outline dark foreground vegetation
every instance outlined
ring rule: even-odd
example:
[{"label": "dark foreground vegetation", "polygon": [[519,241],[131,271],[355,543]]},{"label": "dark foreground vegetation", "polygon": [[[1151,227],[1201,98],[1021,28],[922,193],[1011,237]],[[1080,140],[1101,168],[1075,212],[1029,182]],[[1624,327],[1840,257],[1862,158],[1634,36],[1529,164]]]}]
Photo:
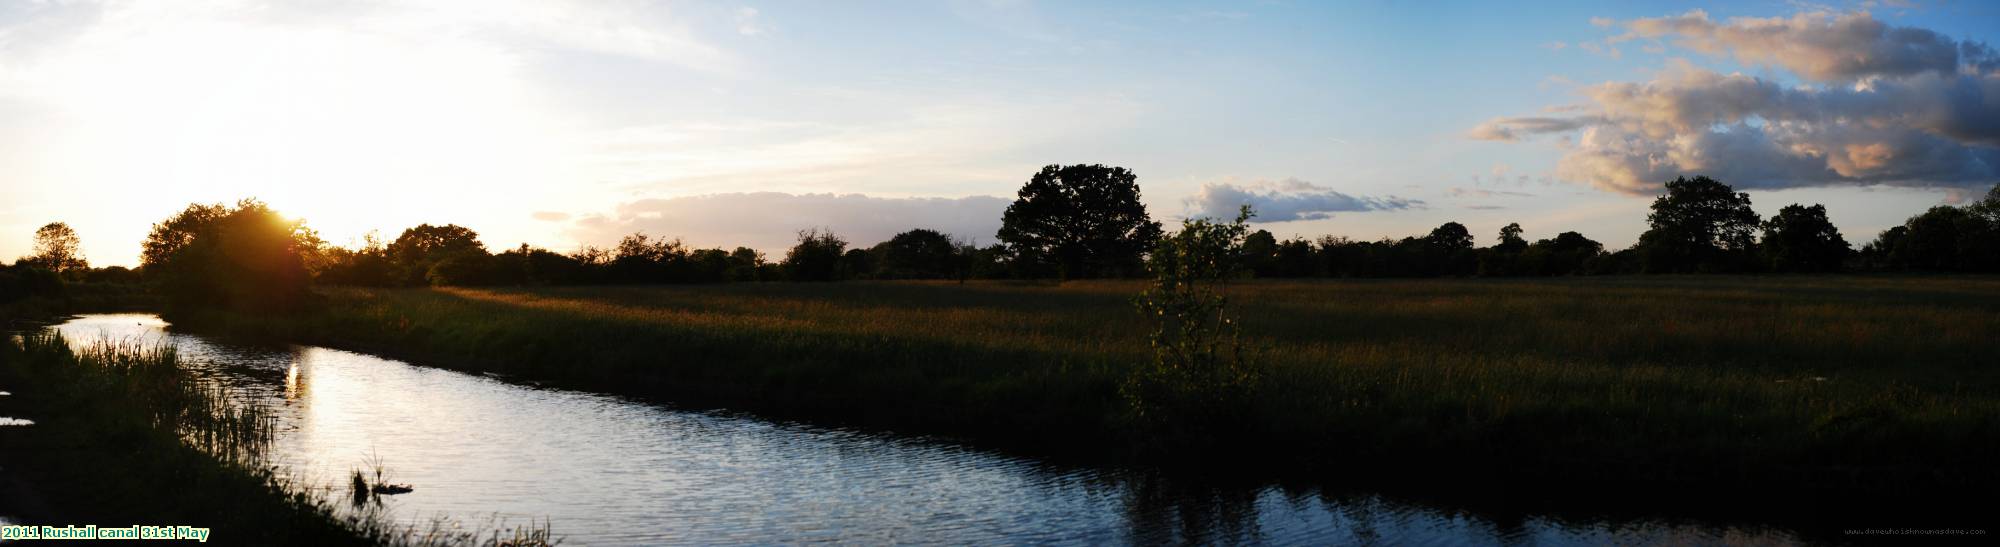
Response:
[{"label": "dark foreground vegetation", "polygon": [[1165,447],[1122,392],[1136,372],[1157,366],[1154,325],[1134,319],[1132,282],[1076,282],[1058,286],[1004,283],[751,284],[686,288],[338,289],[313,313],[277,316],[214,312],[174,316],[179,325],[366,350],[465,369],[508,373],[580,387],[916,431],[946,433],[1047,452],[1232,464],[1208,469],[1258,473],[1398,470],[1404,476],[1505,476],[1609,484],[1909,495],[1977,491],[2000,483],[1992,464],[2000,454],[2000,372],[1990,366],[2000,344],[2000,279],[1957,277],[1720,277],[1664,276],[1542,280],[1256,282],[1227,288],[1258,373],[1241,378],[1240,419],[1229,428],[1177,430]]},{"label": "dark foreground vegetation", "polygon": [[213,539],[226,543],[301,544],[367,544],[364,534],[340,521],[303,487],[257,464],[270,435],[271,419],[259,409],[233,406],[222,392],[192,382],[171,350],[101,345],[76,353],[57,335],[26,335],[18,342],[0,343],[0,383],[14,392],[0,401],[0,415],[33,417],[33,426],[0,428],[0,459],[13,483],[6,486],[26,525],[188,525],[211,528]]},{"label": "dark foreground vegetation", "polygon": [[[676,239],[632,233],[608,249],[591,246],[567,254],[525,245],[493,254],[471,229],[454,225],[411,227],[387,243],[371,235],[359,249],[328,245],[301,220],[288,219],[252,198],[234,204],[194,204],[155,225],[143,245],[140,268],[92,268],[81,256],[78,235],[59,221],[37,230],[35,253],[0,269],[0,306],[65,309],[168,305],[270,311],[304,308],[312,286],[533,286],[916,279],[1085,279],[1154,277],[1159,272],[1148,262],[1169,237],[1144,209],[1134,173],[1101,165],[1049,166],[1031,178],[1005,213],[997,244],[981,247],[935,230],[915,228],[867,248],[855,248],[829,229],[807,228],[779,262],[752,248],[695,249]],[[1939,205],[1912,217],[1855,250],[1819,205],[1790,204],[1766,220],[1750,209],[1750,197],[1719,181],[1700,176],[1666,181],[1637,244],[1615,252],[1575,231],[1529,242],[1520,224],[1503,226],[1491,246],[1479,247],[1475,236],[1459,223],[1448,222],[1424,235],[1369,241],[1333,236],[1279,240],[1269,230],[1246,231],[1225,250],[1233,277],[1299,278],[1531,277],[1679,273],[2000,273],[2000,185],[1966,206]]]},{"label": "dark foreground vegetation", "polygon": [[51,331],[0,341],[0,385],[12,391],[0,400],[0,416],[33,418],[32,425],[0,427],[0,505],[25,524],[64,526],[188,525],[210,529],[210,539],[226,545],[532,546],[552,543],[548,528],[464,529],[442,520],[423,526],[397,524],[360,494],[350,508],[341,506],[343,496],[333,484],[281,472],[266,459],[277,421],[265,408],[235,403],[225,390],[199,380],[173,349],[102,342],[79,350]]},{"label": "dark foreground vegetation", "polygon": [[[633,234],[616,247],[565,254],[524,246],[494,255],[466,227],[422,225],[356,250],[327,246],[301,221],[284,218],[257,201],[193,206],[153,227],[139,269],[91,268],[76,255],[76,235],[57,222],[37,233],[37,254],[0,271],[0,314],[135,305],[163,310],[180,327],[369,351],[462,369],[501,372],[589,389],[967,438],[1044,453],[1201,466],[1204,473],[1313,474],[1388,471],[1406,479],[1489,479],[1860,495],[1895,500],[2000,487],[2000,373],[1991,366],[2000,344],[2000,279],[1900,274],[2000,272],[2000,187],[1972,205],[1933,207],[1854,252],[1820,206],[1791,205],[1765,220],[1749,208],[1749,196],[1706,177],[1668,181],[1636,246],[1612,253],[1575,231],[1530,243],[1515,224],[1484,248],[1457,222],[1403,240],[1279,239],[1244,224],[1192,219],[1168,234],[1140,206],[1136,177],[1119,167],[1050,166],[1033,176],[1005,217],[998,245],[983,248],[922,228],[861,250],[827,230],[809,229],[777,264],[751,249],[689,249],[678,241]],[[1593,274],[1845,273],[1876,276],[1655,275],[1586,277]],[[1270,278],[1451,277],[1436,281],[1274,280]],[[726,281],[825,281],[934,278],[932,282],[722,283]],[[1084,280],[1062,284],[980,278]]]}]

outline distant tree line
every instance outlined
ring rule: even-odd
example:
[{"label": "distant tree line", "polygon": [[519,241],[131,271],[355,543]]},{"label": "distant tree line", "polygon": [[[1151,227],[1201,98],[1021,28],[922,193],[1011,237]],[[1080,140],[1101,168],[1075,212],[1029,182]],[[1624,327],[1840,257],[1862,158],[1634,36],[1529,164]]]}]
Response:
[{"label": "distant tree line", "polygon": [[[801,230],[796,244],[775,260],[754,248],[694,248],[677,239],[634,233],[608,249],[590,246],[568,254],[524,245],[494,253],[470,229],[452,224],[412,226],[387,242],[371,235],[357,249],[328,245],[304,224],[283,218],[260,201],[193,205],[154,226],[145,241],[139,269],[92,268],[83,259],[77,234],[64,223],[51,223],[36,232],[35,254],[0,268],[0,303],[38,294],[58,294],[65,283],[145,283],[179,302],[249,309],[283,309],[297,306],[313,283],[378,287],[699,283],[873,279],[1060,279],[1133,277],[1146,274],[1146,259],[1163,241],[1163,230],[1146,212],[1134,174],[1124,168],[1099,165],[1051,165],[1034,174],[1007,209],[995,243],[982,247],[933,229],[915,228],[868,247],[855,246],[827,228]],[[1529,242],[1519,224],[1503,226],[1490,246],[1482,247],[1464,225],[1449,221],[1426,234],[1370,241],[1333,236],[1280,240],[1267,230],[1250,231],[1238,245],[1244,275],[1269,278],[1344,277],[1501,277],[1671,273],[1850,272],[2000,272],[2000,186],[1968,206],[1935,206],[1854,250],[1819,205],[1788,204],[1767,220],[1752,211],[1749,196],[1708,177],[1669,180],[1648,215],[1648,229],[1632,247],[1612,252],[1577,231]]]}]

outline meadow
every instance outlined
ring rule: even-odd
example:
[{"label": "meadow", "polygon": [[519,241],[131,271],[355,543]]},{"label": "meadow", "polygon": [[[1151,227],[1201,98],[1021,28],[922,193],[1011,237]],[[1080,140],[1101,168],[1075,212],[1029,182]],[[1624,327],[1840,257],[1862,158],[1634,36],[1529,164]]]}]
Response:
[{"label": "meadow", "polygon": [[950,436],[1049,455],[1162,462],[1261,475],[1388,471],[1451,481],[1477,477],[1656,486],[1796,488],[1892,496],[1954,491],[1999,483],[1991,463],[2000,457],[2000,277],[1726,276],[1541,279],[1253,281],[1230,285],[1231,306],[1258,349],[1259,376],[1241,427],[1201,445],[1163,444],[1136,429],[1118,386],[1151,356],[1147,322],[1130,304],[1140,282],[1004,283],[892,282],[504,289],[323,289],[316,311],[286,316],[185,311],[168,317],[185,328],[333,346],[579,388],[882,429]]}]

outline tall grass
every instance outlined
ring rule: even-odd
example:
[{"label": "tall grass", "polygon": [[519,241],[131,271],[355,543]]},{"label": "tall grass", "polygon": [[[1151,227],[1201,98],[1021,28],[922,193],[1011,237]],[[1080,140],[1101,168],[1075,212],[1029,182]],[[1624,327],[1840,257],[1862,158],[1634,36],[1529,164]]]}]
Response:
[{"label": "tall grass", "polygon": [[169,523],[211,528],[213,539],[229,544],[363,544],[441,546],[554,544],[547,524],[517,528],[462,528],[449,521],[435,521],[426,526],[397,524],[380,511],[347,511],[333,502],[333,488],[282,473],[267,460],[278,419],[264,406],[239,402],[220,386],[197,379],[171,346],[102,341],[78,348],[50,329],[0,341],[0,377],[13,391],[8,412],[26,412],[37,417],[34,427],[0,430],[0,453],[12,471],[20,468],[39,496],[48,498],[47,514],[19,515],[52,523],[89,523],[113,526]]},{"label": "tall grass", "polygon": [[[2000,483],[1990,462],[2000,457],[2000,279],[1988,277],[1703,277],[1594,279],[1256,282],[1231,286],[1232,305],[1262,356],[1240,444],[1227,447],[1264,471],[1370,465],[1443,472],[1756,486],[1810,486],[1876,492],[1920,492]],[[367,350],[460,368],[506,372],[569,385],[900,429],[959,435],[1043,451],[1099,454],[1146,446],[1118,394],[1118,385],[1151,358],[1147,322],[1128,306],[1136,283],[1090,282],[1057,286],[996,283],[743,284],[701,287],[613,287],[504,290],[334,290],[324,310],[295,317],[187,316],[187,324]]]}]

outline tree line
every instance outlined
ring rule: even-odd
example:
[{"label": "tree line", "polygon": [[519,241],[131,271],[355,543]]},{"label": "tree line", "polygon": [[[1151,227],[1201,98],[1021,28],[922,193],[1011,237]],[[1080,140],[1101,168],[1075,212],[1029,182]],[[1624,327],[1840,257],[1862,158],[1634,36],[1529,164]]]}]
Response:
[{"label": "tree line", "polygon": [[[1146,258],[1157,250],[1165,234],[1143,205],[1135,174],[1125,168],[1100,165],[1049,165],[1031,177],[1005,212],[996,243],[983,247],[932,229],[915,228],[869,247],[856,246],[827,228],[799,231],[797,243],[776,260],[748,247],[694,248],[677,239],[634,233],[608,248],[589,246],[568,254],[525,245],[493,253],[470,228],[447,224],[410,227],[388,242],[371,235],[356,249],[326,244],[313,230],[253,199],[226,204],[194,204],[153,226],[144,243],[139,269],[92,268],[82,258],[76,232],[58,221],[36,231],[34,254],[0,268],[0,302],[59,291],[65,282],[144,283],[178,301],[244,308],[289,308],[306,299],[309,285],[436,286],[628,284],[873,279],[1060,279],[1133,277],[1148,274]],[[1246,234],[1234,252],[1246,275],[1273,278],[1335,277],[1546,276],[1629,274],[1877,271],[2000,272],[2000,185],[1974,204],[1932,207],[1855,250],[1831,222],[1823,205],[1790,204],[1766,220],[1752,210],[1749,196],[1706,176],[1669,180],[1648,214],[1648,229],[1632,247],[1612,252],[1576,231],[1530,242],[1519,224],[1509,224],[1484,248],[1462,223],[1448,222],[1425,234],[1368,241],[1335,236],[1280,240],[1265,229]]]}]

